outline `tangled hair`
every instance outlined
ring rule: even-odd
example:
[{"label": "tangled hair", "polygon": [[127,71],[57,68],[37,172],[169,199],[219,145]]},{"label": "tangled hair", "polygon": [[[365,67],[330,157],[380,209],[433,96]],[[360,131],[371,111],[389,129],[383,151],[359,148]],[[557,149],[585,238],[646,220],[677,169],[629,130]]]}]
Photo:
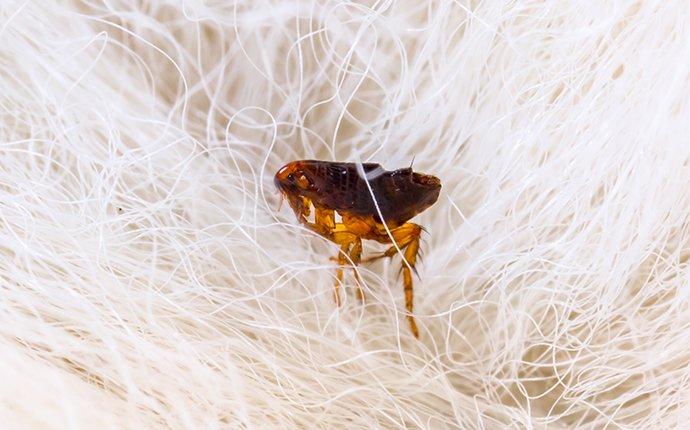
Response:
[{"label": "tangled hair", "polygon": [[[679,0],[567,2],[436,0],[341,1],[101,0],[49,2],[0,1],[0,328],[0,420],[5,428],[563,428],[671,428],[690,421],[690,268],[690,126],[687,3]],[[398,257],[360,266],[366,302],[355,299],[355,278],[348,272],[342,289],[343,307],[334,306],[332,294],[337,247],[300,226],[279,200],[271,179],[279,167],[294,159],[376,162],[390,170],[408,166],[414,156],[416,169],[438,176],[444,185],[438,202],[414,220],[428,230],[414,288],[420,339],[412,337],[405,320]],[[381,250],[375,245],[365,244],[365,255]]]}]

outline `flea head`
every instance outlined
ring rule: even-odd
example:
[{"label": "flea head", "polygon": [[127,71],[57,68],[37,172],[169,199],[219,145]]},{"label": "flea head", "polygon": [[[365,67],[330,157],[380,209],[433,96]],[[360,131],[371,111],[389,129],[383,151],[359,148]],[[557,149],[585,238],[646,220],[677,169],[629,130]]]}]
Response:
[{"label": "flea head", "polygon": [[279,191],[285,195],[303,195],[314,187],[311,170],[305,161],[293,161],[279,169],[274,178],[274,184]]},{"label": "flea head", "polygon": [[298,217],[304,214],[308,210],[310,199],[317,195],[317,190],[314,184],[314,173],[309,162],[304,160],[290,162],[278,170],[274,178],[274,183],[277,189],[288,202],[291,207]]}]

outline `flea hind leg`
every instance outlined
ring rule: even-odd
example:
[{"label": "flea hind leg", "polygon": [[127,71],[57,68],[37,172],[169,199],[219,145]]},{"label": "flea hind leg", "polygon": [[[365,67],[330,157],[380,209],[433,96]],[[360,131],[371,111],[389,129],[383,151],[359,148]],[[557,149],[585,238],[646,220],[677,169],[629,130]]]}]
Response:
[{"label": "flea hind leg", "polygon": [[390,232],[394,239],[397,246],[393,246],[388,249],[382,254],[373,258],[391,257],[395,255],[399,248],[403,253],[404,260],[402,264],[403,282],[405,298],[405,305],[408,313],[407,317],[410,328],[414,336],[418,338],[419,334],[418,329],[413,314],[413,285],[411,269],[415,271],[415,266],[419,249],[420,238],[423,227],[413,223],[406,223]]},{"label": "flea hind leg", "polygon": [[[409,223],[400,227],[400,229],[406,228],[402,233],[403,237],[410,242],[405,246],[404,257],[408,264],[403,263],[402,269],[403,271],[403,283],[404,287],[406,310],[409,312],[407,316],[411,331],[416,338],[420,337],[413,313],[413,285],[412,276],[410,268],[414,269],[418,253],[421,233],[421,227],[415,224]],[[398,238],[394,235],[397,243]]]}]

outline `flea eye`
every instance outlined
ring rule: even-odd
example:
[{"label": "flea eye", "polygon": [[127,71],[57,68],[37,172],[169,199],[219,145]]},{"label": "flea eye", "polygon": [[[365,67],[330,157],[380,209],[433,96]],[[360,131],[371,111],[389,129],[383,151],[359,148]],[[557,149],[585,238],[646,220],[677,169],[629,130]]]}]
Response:
[{"label": "flea eye", "polygon": [[294,175],[295,174],[292,173],[288,174],[287,178],[289,181],[293,181],[294,179]]}]

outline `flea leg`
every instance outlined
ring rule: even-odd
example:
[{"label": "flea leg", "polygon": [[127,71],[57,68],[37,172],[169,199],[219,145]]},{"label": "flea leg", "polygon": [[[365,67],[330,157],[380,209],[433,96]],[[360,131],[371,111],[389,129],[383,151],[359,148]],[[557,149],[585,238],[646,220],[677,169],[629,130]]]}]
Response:
[{"label": "flea leg", "polygon": [[408,312],[407,319],[410,325],[410,329],[415,338],[419,338],[419,332],[413,314],[412,274],[410,268],[414,268],[414,266],[417,261],[417,253],[419,250],[419,239],[422,233],[422,228],[416,224],[408,223],[395,229],[393,236],[401,248],[405,248],[404,256],[408,264],[403,263],[403,285],[405,289],[405,308]]},{"label": "flea leg", "polygon": [[339,265],[336,271],[336,281],[334,287],[334,299],[337,306],[341,306],[341,303],[339,293],[339,289],[342,282],[343,276],[343,267],[347,262],[346,256],[350,247],[350,242],[342,244],[338,256],[338,263]]},{"label": "flea leg", "polygon": [[407,317],[411,331],[415,337],[419,338],[419,332],[413,314],[413,287],[412,274],[410,269],[415,270],[415,266],[418,253],[422,227],[413,223],[407,223],[395,229],[391,230],[391,234],[395,240],[397,247],[393,246],[388,249],[381,255],[375,257],[369,260],[385,257],[391,257],[397,253],[398,248],[403,252],[404,260],[402,266],[404,293],[406,309],[408,313]]},{"label": "flea leg", "polygon": [[[362,282],[356,267],[362,261],[361,257],[362,253],[362,243],[360,238],[355,235],[348,237],[342,232],[338,232],[336,235],[339,240],[352,240],[341,245],[341,249],[337,256],[328,258],[338,263],[340,267],[338,269],[336,274],[338,284],[342,282],[343,270],[341,267],[351,262],[357,284],[357,296],[360,301],[364,301],[364,292],[362,286]],[[335,303],[339,303],[338,297]],[[345,256],[349,256],[349,261]],[[338,290],[338,286],[336,284],[336,290]],[[351,248],[348,247],[352,244]]]},{"label": "flea leg", "polygon": [[[388,257],[389,258],[395,256],[398,252],[398,248],[395,246],[391,246],[391,247],[387,249],[387,250],[380,254],[369,257],[361,261],[366,262],[376,261],[382,258]],[[402,250],[402,247],[399,248]]]},{"label": "flea leg", "polygon": [[[361,261],[362,246],[361,239],[347,230],[347,227],[343,224],[335,224],[335,211],[327,209],[315,208],[315,218],[313,223],[309,222],[306,218],[309,214],[309,203],[305,198],[304,201],[300,206],[299,220],[308,228],[322,236],[340,245],[340,251],[335,259],[339,265],[336,274],[336,282],[334,288],[334,299],[337,306],[341,305],[339,290],[343,277],[343,266],[347,265],[351,260],[355,266]],[[359,277],[355,271],[358,283],[358,295],[360,299],[364,299]]]},{"label": "flea leg", "polygon": [[335,213],[333,210],[317,208],[315,210],[315,223],[325,229],[331,232],[335,229]]},{"label": "flea leg", "polygon": [[402,229],[409,225],[409,227],[404,234],[410,240],[405,249],[404,256],[408,264],[403,264],[403,279],[405,298],[406,309],[408,312],[408,321],[413,335],[418,339],[419,333],[413,314],[413,285],[412,276],[410,268],[414,268],[416,262],[421,232],[421,228],[415,224],[410,223],[399,227]]},{"label": "flea leg", "polygon": [[343,271],[342,266],[346,264],[350,248],[357,238],[343,230],[343,225],[336,228],[335,219],[335,212],[332,210],[315,208],[315,222],[312,224],[304,220],[312,230],[333,241],[341,246],[337,259],[339,266],[336,272],[336,281],[334,287],[334,300],[337,306],[341,306],[339,291],[343,276]]},{"label": "flea leg", "polygon": [[288,199],[290,205],[293,209],[300,223],[312,231],[328,239],[332,239],[332,235],[335,225],[335,214],[333,210],[315,208],[315,219],[313,223],[308,220],[309,214],[310,216],[312,202],[307,198],[299,196],[299,197]]},{"label": "flea leg", "polygon": [[357,238],[353,245],[349,255],[351,262],[352,260],[353,268],[357,285],[357,291],[358,297],[360,301],[364,301],[364,292],[362,286],[362,282],[356,267],[361,261],[362,247],[362,243],[360,238]]},{"label": "flea leg", "polygon": [[355,265],[359,262],[361,254],[361,239],[343,228],[346,228],[341,224],[337,224],[332,235],[332,240],[341,246],[340,251],[337,257],[339,266],[336,272],[336,281],[334,291],[334,296],[336,304],[339,306],[341,305],[339,294],[339,288],[343,278],[343,267],[349,263],[348,257]]},{"label": "flea leg", "polygon": [[[375,261],[382,258],[390,258],[394,256],[398,253],[398,250],[403,251],[410,242],[421,235],[422,227],[412,223],[407,223],[397,228],[390,230],[391,234],[395,240],[396,245],[390,247],[380,254],[364,259],[363,262],[368,262]],[[390,237],[384,233],[379,236],[381,237],[380,242],[391,242]]]}]

